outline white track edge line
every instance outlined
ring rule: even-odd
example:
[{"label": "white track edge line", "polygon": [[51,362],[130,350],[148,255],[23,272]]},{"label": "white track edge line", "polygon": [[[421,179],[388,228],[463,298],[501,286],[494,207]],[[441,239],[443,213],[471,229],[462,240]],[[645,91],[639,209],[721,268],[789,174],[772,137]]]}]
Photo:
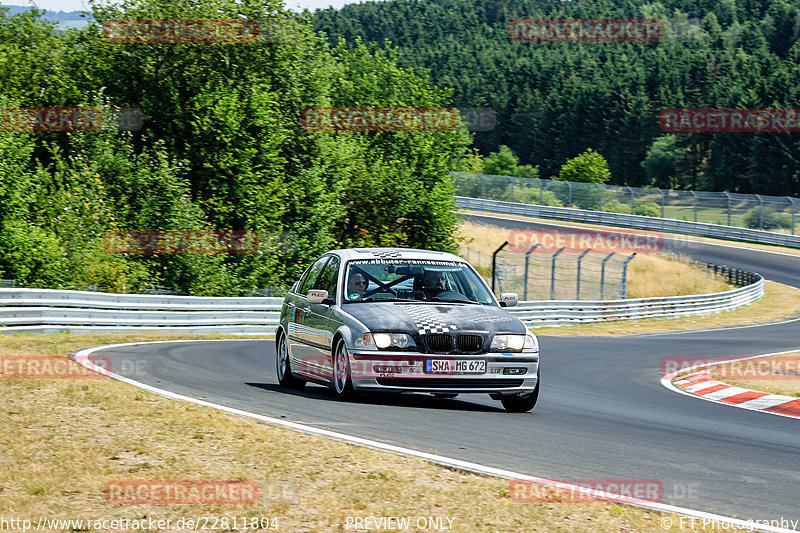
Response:
[{"label": "white track edge line", "polygon": [[[97,351],[132,345],[150,344],[150,342],[135,342],[104,345],[79,350],[73,353],[75,361],[89,369],[123,382],[165,397],[213,408],[227,413],[250,418],[275,426],[291,429],[302,433],[329,438],[364,447],[408,457],[415,457],[448,468],[481,475],[530,482],[589,495],[601,499],[662,512],[734,525],[750,531],[761,531],[773,533],[796,533],[796,531],[681,507],[611,494],[549,479],[535,477],[487,466],[410,449],[346,434],[322,429],[279,419],[213,403],[183,395],[142,383],[106,370],[88,361],[88,356]],[[159,343],[172,342],[195,342],[193,341],[155,341]]]},{"label": "white track edge line", "polygon": [[781,355],[800,351],[800,348],[791,350],[741,357],[718,362],[698,364],[688,368],[679,370],[666,375],[661,378],[661,384],[666,388],[673,391],[690,397],[731,407],[753,411],[798,420],[798,417],[751,407],[728,403],[692,393],[674,385],[672,382],[678,373],[705,368],[710,368],[733,362],[748,360]]}]

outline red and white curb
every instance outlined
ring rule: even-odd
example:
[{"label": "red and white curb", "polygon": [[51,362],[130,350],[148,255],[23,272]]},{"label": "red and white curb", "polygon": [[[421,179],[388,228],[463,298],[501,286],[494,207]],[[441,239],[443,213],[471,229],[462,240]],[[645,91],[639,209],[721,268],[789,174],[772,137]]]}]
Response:
[{"label": "red and white curb", "polygon": [[717,403],[793,418],[800,418],[800,398],[774,394],[738,387],[712,379],[711,374],[713,368],[727,363],[761,358],[797,352],[793,351],[765,354],[699,365],[691,369],[690,374],[683,374],[678,378],[677,374],[683,370],[665,375],[661,380],[663,385],[671,390]]},{"label": "red and white curb", "polygon": [[[187,341],[151,341],[103,345],[79,350],[69,355],[70,359],[90,369],[120,381],[164,397],[210,407],[227,413],[250,418],[278,427],[288,428],[302,433],[324,437],[364,447],[383,451],[402,456],[415,457],[450,469],[476,474],[525,482],[587,495],[599,499],[677,515],[678,523],[674,525],[672,516],[663,516],[656,521],[665,530],[671,530],[673,525],[683,528],[684,516],[694,527],[696,519],[704,527],[732,530],[760,531],[772,533],[796,533],[796,529],[789,529],[783,520],[745,520],[667,504],[604,492],[562,482],[533,476],[402,447],[280,419],[209,402],[145,384],[109,371],[91,362],[88,357],[97,351],[137,345],[178,342]],[[203,340],[190,342],[252,342],[258,339],[231,340]]]}]

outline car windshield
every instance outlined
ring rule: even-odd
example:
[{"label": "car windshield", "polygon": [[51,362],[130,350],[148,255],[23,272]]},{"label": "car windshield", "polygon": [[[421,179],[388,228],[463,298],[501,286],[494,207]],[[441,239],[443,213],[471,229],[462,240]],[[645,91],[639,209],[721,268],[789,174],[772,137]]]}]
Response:
[{"label": "car windshield", "polygon": [[343,294],[345,303],[376,301],[424,301],[493,304],[492,296],[480,278],[466,263],[453,261],[430,261],[422,260],[376,259],[374,260],[355,260],[348,263],[346,274],[344,281],[346,289]]}]

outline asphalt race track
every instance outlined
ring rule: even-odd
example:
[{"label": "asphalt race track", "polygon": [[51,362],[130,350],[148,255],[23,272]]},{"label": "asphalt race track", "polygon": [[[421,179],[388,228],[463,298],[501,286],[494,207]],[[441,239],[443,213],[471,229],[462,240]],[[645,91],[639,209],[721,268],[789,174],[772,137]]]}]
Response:
[{"label": "asphalt race track", "polygon": [[[535,476],[558,480],[597,479],[661,480],[665,489],[664,503],[745,519],[800,519],[797,497],[800,492],[800,420],[715,404],[668,391],[660,383],[659,362],[666,357],[745,356],[800,348],[800,321],[756,327],[629,337],[541,337],[543,385],[539,403],[532,413],[509,414],[486,395],[462,395],[453,400],[439,400],[426,395],[400,395],[369,397],[354,403],[337,402],[329,390],[312,384],[300,393],[279,388],[275,374],[275,347],[272,341],[185,342],[121,347],[106,350],[112,369],[138,369],[135,373],[118,372],[133,379],[177,393],[256,413]],[[703,260],[753,270],[770,279],[800,288],[800,258],[705,244],[677,242],[676,250]],[[504,226],[533,227],[528,222],[504,221]]]}]

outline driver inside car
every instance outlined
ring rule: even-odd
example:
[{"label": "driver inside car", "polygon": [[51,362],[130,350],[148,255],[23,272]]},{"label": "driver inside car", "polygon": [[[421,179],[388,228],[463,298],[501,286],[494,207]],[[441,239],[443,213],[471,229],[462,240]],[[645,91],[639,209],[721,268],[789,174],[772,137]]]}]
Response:
[{"label": "driver inside car", "polygon": [[423,285],[423,290],[426,298],[430,299],[447,290],[447,279],[444,271],[437,271],[427,270],[424,272]]},{"label": "driver inside car", "polygon": [[349,300],[357,300],[361,298],[366,291],[369,282],[362,273],[356,272],[349,277],[347,288],[347,296]]}]

